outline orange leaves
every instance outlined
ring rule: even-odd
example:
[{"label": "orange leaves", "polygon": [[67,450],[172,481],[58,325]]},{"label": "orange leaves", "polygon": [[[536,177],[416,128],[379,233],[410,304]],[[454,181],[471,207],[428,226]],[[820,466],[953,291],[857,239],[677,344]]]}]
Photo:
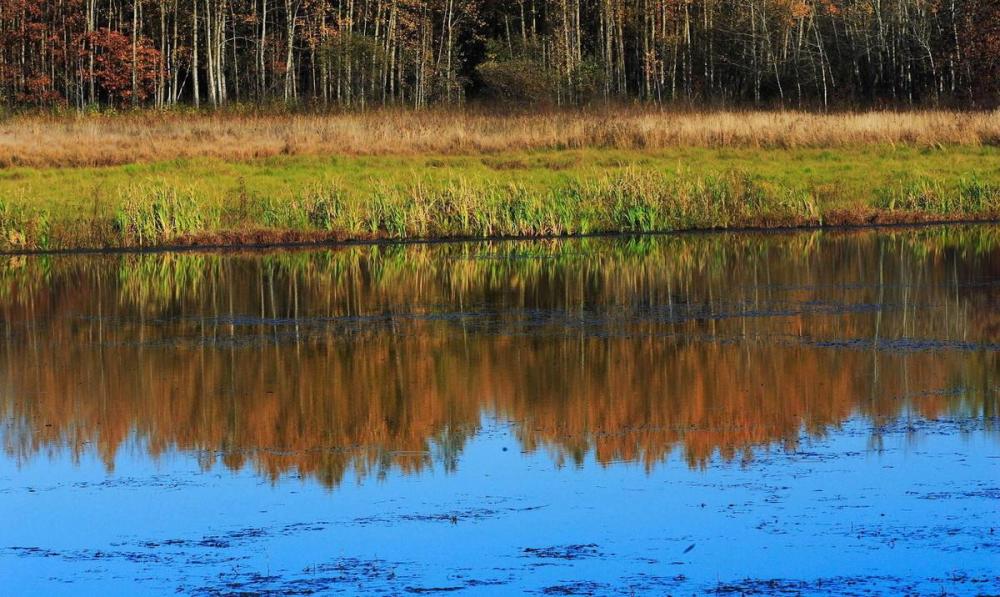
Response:
[{"label": "orange leaves", "polygon": [[156,82],[159,63],[159,52],[150,46],[150,41],[143,37],[137,39],[134,52],[135,60],[133,65],[133,50],[131,38],[121,33],[104,28],[90,34],[89,40],[95,50],[95,68],[94,73],[100,87],[113,99],[120,103],[133,99],[133,67],[135,76],[135,93],[140,101],[147,99],[153,92]]},{"label": "orange leaves", "polygon": [[48,75],[43,74],[27,78],[25,88],[17,97],[18,101],[26,104],[43,105],[62,104],[64,99],[62,95],[52,87],[52,80]]},{"label": "orange leaves", "polygon": [[790,3],[790,11],[793,17],[797,19],[805,18],[811,15],[813,10],[811,6],[805,2],[800,0]]},{"label": "orange leaves", "polygon": [[969,0],[974,5],[963,25],[961,33],[961,41],[965,46],[965,51],[976,75],[973,93],[988,104],[996,102],[1000,96],[1000,6],[992,1],[975,4],[974,0]]}]

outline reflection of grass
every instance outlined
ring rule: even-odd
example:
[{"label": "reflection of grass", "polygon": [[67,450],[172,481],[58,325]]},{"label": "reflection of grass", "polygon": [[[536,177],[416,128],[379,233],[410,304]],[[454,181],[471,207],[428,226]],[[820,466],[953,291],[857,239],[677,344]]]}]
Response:
[{"label": "reflection of grass", "polygon": [[158,305],[161,309],[173,301],[197,294],[200,290],[200,285],[206,277],[218,276],[220,260],[216,257],[192,254],[165,254],[152,259],[149,255],[138,259],[123,258],[118,268],[118,277],[121,290],[121,298],[138,305]]},{"label": "reflection of grass", "polygon": [[[263,253],[260,263],[267,276],[297,280],[306,287],[338,288],[363,272],[367,282],[404,301],[421,286],[417,272],[444,280],[452,294],[459,296],[472,290],[508,289],[513,280],[550,278],[569,268],[587,272],[619,272],[622,279],[634,281],[652,275],[662,282],[655,285],[680,287],[697,271],[720,284],[735,267],[747,267],[766,260],[768,253],[775,251],[804,261],[841,237],[837,234],[814,231],[776,237],[757,234],[675,236],[640,235],[622,239],[584,238],[567,241],[448,243],[428,245],[364,245],[317,251],[279,251]],[[225,256],[217,253],[184,252],[155,254],[130,254],[87,257],[84,269],[103,267],[106,260],[114,260],[122,301],[158,310],[168,308],[172,301],[193,299],[207,288],[223,283]],[[1000,248],[1000,226],[963,226],[918,228],[897,233],[883,232],[877,237],[905,249],[920,259],[954,250],[969,258],[988,255]],[[11,256],[0,262],[0,298],[15,296],[19,290],[26,293],[64,278],[82,266],[60,256]]]},{"label": "reflection of grass", "polygon": [[0,173],[0,246],[6,249],[160,245],[181,237],[230,233],[233,239],[251,231],[287,231],[334,238],[553,235],[724,227],[820,222],[833,210],[861,213],[874,209],[932,217],[993,216],[1000,211],[1000,171],[995,166],[1000,150],[988,147],[960,147],[922,152],[912,148],[845,147],[836,150],[670,149],[657,152],[612,149],[522,152],[486,156],[371,156],[349,157],[287,156],[236,163],[202,159],[96,168],[35,169],[17,168]]}]

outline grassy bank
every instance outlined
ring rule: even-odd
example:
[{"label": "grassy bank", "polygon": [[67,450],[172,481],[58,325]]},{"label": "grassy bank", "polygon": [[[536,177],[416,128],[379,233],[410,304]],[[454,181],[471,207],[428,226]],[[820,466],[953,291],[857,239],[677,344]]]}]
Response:
[{"label": "grassy bank", "polygon": [[[623,111],[615,118],[588,113],[509,116],[415,114],[410,121],[393,114],[374,115],[250,117],[230,115],[134,115],[77,119],[20,118],[0,125],[0,160],[12,165],[0,169],[0,249],[13,250],[152,246],[170,244],[234,244],[356,239],[557,235],[760,226],[993,219],[1000,215],[1000,124],[997,113],[966,114],[934,113],[845,115],[771,114],[668,115]],[[298,149],[268,150],[281,135]],[[388,129],[398,126],[394,143]],[[136,143],[146,148],[129,155]]]},{"label": "grassy bank", "polygon": [[988,219],[1000,214],[1000,150],[990,147],[952,147],[937,149],[871,147],[833,150],[693,149],[647,152],[612,150],[515,152],[474,156],[371,156],[347,157],[287,156],[248,161],[209,159],[178,160],[98,168],[11,168],[0,171],[0,244],[6,250],[87,247],[149,246],[176,243],[233,243],[344,239],[585,234],[598,232],[666,230],[878,221],[918,221],[932,219]]}]

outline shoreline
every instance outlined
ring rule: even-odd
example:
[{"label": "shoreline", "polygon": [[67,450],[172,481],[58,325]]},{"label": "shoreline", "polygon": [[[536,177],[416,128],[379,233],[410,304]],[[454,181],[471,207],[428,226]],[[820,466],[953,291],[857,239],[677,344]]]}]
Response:
[{"label": "shoreline", "polygon": [[[233,232],[233,242],[209,242],[226,233],[215,233],[178,239],[179,242],[137,247],[86,247],[51,249],[0,250],[0,257],[189,253],[230,253],[335,249],[370,246],[386,247],[391,246],[517,242],[699,235],[790,234],[809,232],[860,232],[872,230],[899,230],[1000,224],[1000,213],[974,219],[966,216],[946,217],[930,217],[921,213],[871,212],[864,218],[858,218],[856,213],[833,214],[833,221],[810,223],[776,223],[772,225],[753,225],[724,228],[694,228],[673,230],[592,232],[583,234],[471,237],[467,236],[407,238],[375,237],[371,238],[343,238],[330,233],[308,234],[296,231],[280,231],[266,230]],[[283,240],[295,236],[316,236],[297,240]]]}]

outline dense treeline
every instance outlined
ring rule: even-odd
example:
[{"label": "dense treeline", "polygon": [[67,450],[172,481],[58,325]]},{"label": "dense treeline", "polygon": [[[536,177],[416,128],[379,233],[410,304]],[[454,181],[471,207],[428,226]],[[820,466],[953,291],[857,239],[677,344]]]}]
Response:
[{"label": "dense treeline", "polygon": [[517,102],[576,104],[609,100],[800,105],[944,104],[996,105],[1000,91],[1000,4],[993,0],[0,0],[0,101],[8,105],[112,106],[193,104],[278,103],[345,106],[455,104],[472,97]]}]

